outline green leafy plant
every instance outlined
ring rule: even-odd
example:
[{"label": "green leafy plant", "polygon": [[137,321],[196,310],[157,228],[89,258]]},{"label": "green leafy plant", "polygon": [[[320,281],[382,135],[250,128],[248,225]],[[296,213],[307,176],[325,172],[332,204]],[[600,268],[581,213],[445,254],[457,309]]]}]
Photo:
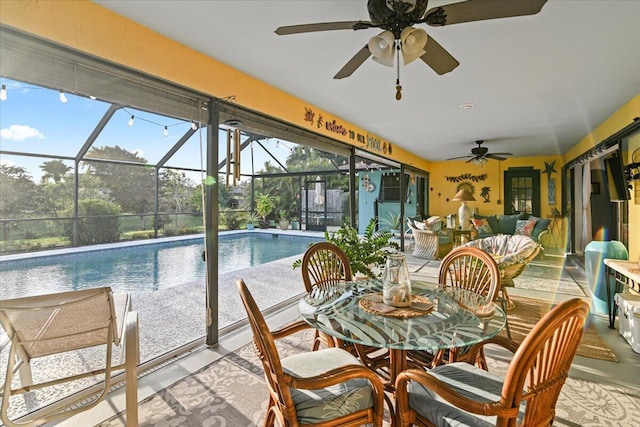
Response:
[{"label": "green leafy plant", "polygon": [[380,222],[385,225],[386,225],[392,230],[401,230],[402,228],[401,214],[399,213],[395,214],[394,212],[388,212],[388,215],[384,218],[382,218]]},{"label": "green leafy plant", "polygon": [[255,199],[255,205],[257,214],[262,217],[263,221],[265,222],[267,221],[267,217],[276,207],[276,197],[268,194],[261,193],[257,193]]},{"label": "green leafy plant", "polygon": [[[359,236],[357,229],[349,225],[344,225],[339,229],[332,233],[325,231],[325,239],[334,244],[344,251],[350,261],[351,269],[354,274],[358,273],[370,277],[379,277],[382,272],[374,272],[375,267],[379,268],[384,265],[388,254],[400,250],[400,246],[395,242],[390,240],[394,235],[388,231],[376,232],[375,230],[377,219],[373,217],[366,228],[363,236]],[[301,266],[302,260],[296,260],[293,264],[294,269]]]},{"label": "green leafy plant", "polygon": [[257,225],[260,221],[260,219],[261,217],[255,213],[250,213],[247,218],[247,224]]}]

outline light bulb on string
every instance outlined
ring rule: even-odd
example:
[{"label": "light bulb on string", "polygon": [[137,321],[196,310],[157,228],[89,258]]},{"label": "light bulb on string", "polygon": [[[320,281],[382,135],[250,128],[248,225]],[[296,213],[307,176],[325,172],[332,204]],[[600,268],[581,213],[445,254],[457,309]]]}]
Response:
[{"label": "light bulb on string", "polygon": [[196,129],[197,131],[197,126],[195,122],[192,121],[191,124],[191,129],[195,131]]},{"label": "light bulb on string", "polygon": [[169,136],[168,127],[166,126],[164,126],[164,130],[163,134],[166,138],[167,137]]},{"label": "light bulb on string", "polygon": [[2,84],[0,91],[0,100],[2,101],[6,101],[7,99],[7,94],[6,85],[4,84]]},{"label": "light bulb on string", "polygon": [[134,124],[135,116],[133,115],[132,114],[128,122],[128,126],[133,126]]},{"label": "light bulb on string", "polygon": [[62,103],[66,103],[67,101],[67,99],[65,94],[61,89],[59,92],[59,98]]}]

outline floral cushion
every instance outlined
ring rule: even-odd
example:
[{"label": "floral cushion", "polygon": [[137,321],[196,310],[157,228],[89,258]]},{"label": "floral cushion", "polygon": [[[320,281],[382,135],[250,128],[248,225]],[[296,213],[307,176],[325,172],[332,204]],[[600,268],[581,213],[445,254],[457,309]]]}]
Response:
[{"label": "floral cushion", "polygon": [[485,234],[493,234],[493,230],[490,225],[487,219],[485,218],[480,219],[474,218],[473,217],[472,222],[478,233]]},{"label": "floral cushion", "polygon": [[516,220],[516,226],[514,234],[519,235],[523,235],[531,237],[533,233],[534,228],[536,224],[536,219],[531,219],[529,220]]}]

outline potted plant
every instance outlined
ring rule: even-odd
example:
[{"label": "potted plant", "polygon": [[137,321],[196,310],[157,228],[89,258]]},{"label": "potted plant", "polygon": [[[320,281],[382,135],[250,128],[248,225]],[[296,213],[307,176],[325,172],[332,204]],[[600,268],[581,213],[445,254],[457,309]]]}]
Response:
[{"label": "potted plant", "polygon": [[279,214],[280,218],[279,225],[282,230],[288,230],[289,226],[289,221],[287,217],[287,214],[285,210],[280,210]]},{"label": "potted plant", "polygon": [[257,214],[262,218],[262,223],[261,221],[260,227],[265,229],[269,227],[269,223],[267,219],[267,216],[272,213],[276,206],[276,197],[268,194],[261,193],[257,193],[255,199],[255,206]]},{"label": "potted plant", "polygon": [[[325,239],[330,242],[336,245],[345,252],[350,262],[352,274],[369,277],[379,277],[382,272],[381,267],[385,264],[387,255],[400,250],[400,246],[395,242],[390,240],[393,236],[389,231],[376,232],[375,230],[377,219],[373,217],[366,228],[363,236],[359,236],[357,229],[348,225],[344,225],[332,234],[325,230]],[[296,260],[293,265],[294,269],[301,266],[302,260]]]},{"label": "potted plant", "polygon": [[252,212],[251,212],[247,218],[246,226],[247,230],[253,230],[256,224],[260,223],[260,218],[256,213]]},{"label": "potted plant", "polygon": [[299,230],[300,228],[300,224],[298,220],[296,219],[292,219],[291,222],[291,226],[292,230]]},{"label": "potted plant", "polygon": [[398,211],[397,215],[393,212],[388,212],[388,216],[381,220],[381,223],[385,224],[394,235],[400,233],[402,229],[401,215]]}]

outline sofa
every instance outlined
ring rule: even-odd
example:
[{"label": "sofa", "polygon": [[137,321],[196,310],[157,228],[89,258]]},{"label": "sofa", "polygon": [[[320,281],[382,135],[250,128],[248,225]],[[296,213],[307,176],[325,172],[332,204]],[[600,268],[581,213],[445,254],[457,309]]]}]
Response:
[{"label": "sofa", "polygon": [[528,214],[521,213],[512,215],[494,215],[488,216],[474,215],[471,221],[476,231],[476,238],[479,239],[503,234],[510,235],[523,235],[532,238],[536,243],[540,243],[540,238],[549,233],[550,219],[536,217]]}]

